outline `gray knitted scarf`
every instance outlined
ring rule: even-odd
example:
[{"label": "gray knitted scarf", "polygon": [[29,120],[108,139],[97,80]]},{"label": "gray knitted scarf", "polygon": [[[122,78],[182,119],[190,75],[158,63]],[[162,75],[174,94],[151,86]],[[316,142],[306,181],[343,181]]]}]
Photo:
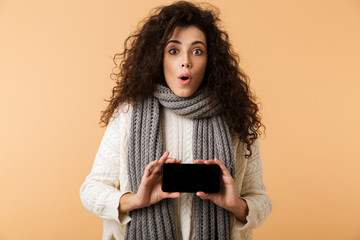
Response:
[{"label": "gray knitted scarf", "polygon": [[[221,116],[215,114],[217,107],[210,104],[210,98],[205,98],[201,91],[198,91],[190,97],[185,98],[177,97],[169,88],[158,85],[154,93],[154,97],[149,98],[142,103],[135,106],[133,111],[128,151],[128,168],[130,187],[132,192],[137,192],[144,170],[148,163],[161,157],[163,153],[162,136],[159,113],[160,109],[160,104],[164,107],[169,108],[177,114],[194,120],[193,127],[193,136],[192,143],[194,159],[204,159],[204,160],[217,158],[222,161],[229,170],[232,176],[234,176],[234,161],[231,138],[227,125]],[[135,210],[130,212],[131,220],[128,225],[126,233],[126,239],[136,240],[141,239],[178,239],[173,204],[171,199],[164,199],[164,200],[145,208]],[[230,215],[229,212],[217,206],[209,200],[202,200],[194,194],[193,209],[195,217],[195,239],[231,239]]]}]

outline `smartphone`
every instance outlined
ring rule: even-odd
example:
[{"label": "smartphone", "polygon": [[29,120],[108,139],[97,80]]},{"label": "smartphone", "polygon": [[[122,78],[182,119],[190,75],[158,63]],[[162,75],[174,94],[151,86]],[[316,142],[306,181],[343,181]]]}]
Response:
[{"label": "smartphone", "polygon": [[220,190],[220,168],[218,165],[214,164],[207,165],[203,164],[163,164],[162,171],[162,191],[167,192],[194,192],[202,191],[206,193],[218,193]]}]

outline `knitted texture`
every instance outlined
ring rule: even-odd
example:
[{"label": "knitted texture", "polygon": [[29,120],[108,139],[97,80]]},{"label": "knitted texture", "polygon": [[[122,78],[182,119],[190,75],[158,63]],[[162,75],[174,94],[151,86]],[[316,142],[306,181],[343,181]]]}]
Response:
[{"label": "knitted texture", "polygon": [[[203,94],[199,91],[193,95],[187,98],[181,98],[176,96],[169,88],[158,85],[154,93],[154,97],[149,98],[142,103],[135,106],[132,117],[131,127],[128,152],[128,168],[130,187],[131,191],[136,192],[140,184],[145,167],[152,161],[160,158],[163,152],[162,145],[162,137],[160,123],[160,104],[165,107],[170,109],[179,115],[194,119],[193,130],[193,146],[194,159],[214,159],[215,157],[222,161],[229,170],[232,176],[234,176],[234,159],[230,134],[227,125],[220,115],[214,115],[217,111],[217,106],[210,104],[210,98],[205,98]],[[175,217],[171,199],[164,199],[158,203],[148,207],[131,211],[130,215],[132,219],[128,225],[126,233],[126,239],[177,239],[177,232],[175,222]],[[203,200],[195,195],[193,204],[195,216],[195,239],[230,239],[231,226],[230,225],[230,213],[208,200]]]}]

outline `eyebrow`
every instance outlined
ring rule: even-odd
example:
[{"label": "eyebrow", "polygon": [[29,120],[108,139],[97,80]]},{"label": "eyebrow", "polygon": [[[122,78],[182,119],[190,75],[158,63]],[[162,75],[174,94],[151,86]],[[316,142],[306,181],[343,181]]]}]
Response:
[{"label": "eyebrow", "polygon": [[[194,42],[190,44],[192,45],[200,44],[203,45],[206,49],[206,45],[201,41],[194,41]],[[181,44],[179,45],[183,44],[179,41],[177,40],[170,40],[167,44],[167,45],[171,43]]]}]

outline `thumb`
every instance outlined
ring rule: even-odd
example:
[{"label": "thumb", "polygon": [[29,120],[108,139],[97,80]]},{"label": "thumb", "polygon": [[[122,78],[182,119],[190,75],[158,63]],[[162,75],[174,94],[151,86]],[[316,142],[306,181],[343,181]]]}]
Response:
[{"label": "thumb", "polygon": [[174,192],[170,193],[166,193],[166,196],[164,197],[169,198],[178,198],[182,195],[178,192]]},{"label": "thumb", "polygon": [[204,200],[207,199],[212,200],[212,196],[213,195],[202,192],[197,192],[196,195],[200,197],[200,198]]}]

